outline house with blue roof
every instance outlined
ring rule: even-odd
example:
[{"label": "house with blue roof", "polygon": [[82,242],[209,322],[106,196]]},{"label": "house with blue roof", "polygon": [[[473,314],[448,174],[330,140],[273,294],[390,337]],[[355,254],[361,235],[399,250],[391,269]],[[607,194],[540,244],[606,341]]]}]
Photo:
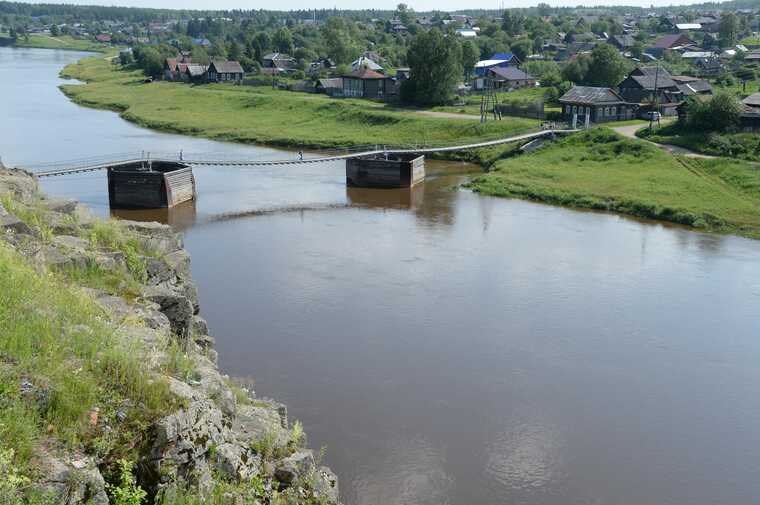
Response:
[{"label": "house with blue roof", "polygon": [[474,68],[476,76],[481,77],[488,75],[490,69],[499,67],[504,68],[512,66],[517,66],[521,63],[518,57],[511,53],[496,53],[488,59],[479,61],[475,64]]}]

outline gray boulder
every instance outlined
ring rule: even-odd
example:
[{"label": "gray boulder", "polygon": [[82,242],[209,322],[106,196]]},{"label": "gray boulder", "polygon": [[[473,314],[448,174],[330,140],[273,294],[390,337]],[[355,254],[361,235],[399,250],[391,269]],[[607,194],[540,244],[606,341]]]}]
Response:
[{"label": "gray boulder", "polygon": [[286,487],[290,487],[296,482],[299,477],[307,477],[314,469],[315,464],[312,450],[302,450],[296,452],[290,456],[278,462],[274,474],[275,478]]}]

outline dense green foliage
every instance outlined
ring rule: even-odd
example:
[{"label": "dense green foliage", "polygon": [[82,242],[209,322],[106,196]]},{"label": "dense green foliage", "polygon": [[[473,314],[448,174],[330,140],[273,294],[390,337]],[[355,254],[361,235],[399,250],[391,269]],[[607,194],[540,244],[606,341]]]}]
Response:
[{"label": "dense green foliage", "polygon": [[708,132],[715,131],[723,131],[739,123],[739,115],[742,109],[741,105],[737,99],[732,95],[725,92],[721,92],[716,94],[712,99],[704,101],[696,99],[690,99],[687,104],[687,113],[688,121],[686,127],[696,131]]},{"label": "dense green foliage", "polygon": [[760,170],[745,162],[724,159],[702,160],[675,157],[651,144],[624,138],[607,129],[596,129],[562,139],[531,154],[511,158],[497,162],[493,171],[475,180],[472,186],[477,191],[496,196],[528,198],[555,204],[620,212],[637,216],[665,220],[709,230],[760,237]]},{"label": "dense green foliage", "polygon": [[408,54],[409,65],[413,78],[405,83],[404,95],[407,100],[420,105],[432,105],[446,103],[454,93],[456,85],[462,73],[461,61],[462,57],[462,51],[459,42],[451,37],[445,37],[439,30],[431,30],[417,35],[410,46]]}]

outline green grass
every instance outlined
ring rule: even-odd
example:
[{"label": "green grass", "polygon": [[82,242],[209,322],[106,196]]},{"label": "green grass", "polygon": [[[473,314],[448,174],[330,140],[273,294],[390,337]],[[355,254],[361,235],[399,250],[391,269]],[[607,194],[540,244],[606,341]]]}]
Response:
[{"label": "green grass", "polygon": [[742,39],[741,39],[739,43],[744,45],[751,46],[760,46],[760,36],[754,35],[753,36],[749,36]]},{"label": "green grass", "polygon": [[299,147],[338,148],[378,144],[393,145],[427,144],[441,145],[504,137],[526,131],[535,126],[535,121],[516,118],[482,125],[480,121],[429,117],[410,111],[394,111],[384,104],[358,99],[335,99],[322,95],[291,92],[262,87],[233,86],[224,84],[196,86],[178,83],[162,82],[143,84],[143,75],[138,71],[123,70],[102,58],[87,58],[78,63],[66,67],[62,75],[88,81],[86,85],[63,85],[63,91],[77,103],[118,111],[126,119],[154,129],[230,141]]},{"label": "green grass", "polygon": [[[542,99],[546,91],[546,88],[534,88],[519,89],[509,92],[497,92],[497,96],[500,103],[530,104]],[[457,113],[475,115],[479,115],[480,111],[481,95],[470,95],[465,98],[465,105],[438,106],[430,109],[434,111]],[[559,110],[558,107],[546,104],[545,111]]]},{"label": "green grass", "polygon": [[[83,285],[127,297],[138,293],[140,269],[127,268],[104,270],[94,264],[55,271],[32,265],[17,251],[0,240],[0,406],[0,449],[21,478],[34,480],[39,477],[36,456],[40,446],[63,446],[93,454],[107,465],[113,465],[120,458],[134,459],[150,437],[149,428],[153,422],[180,407],[182,403],[171,394],[161,373],[183,378],[191,374],[195,364],[171,338],[160,344],[159,349],[166,353],[166,362],[159,371],[146,370],[143,357],[147,352],[143,343],[117,330],[121,323],[78,287]],[[137,259],[154,253],[142,247],[126,228],[116,222],[102,222],[89,227],[79,226],[75,233],[90,240],[88,249],[131,250]],[[38,231],[44,241],[54,233],[46,226],[49,216],[39,197],[25,204],[6,195],[1,198],[4,206]],[[44,497],[29,494],[28,485],[4,490],[0,485],[0,500],[4,503],[44,503]],[[98,407],[100,419],[114,419],[117,410],[127,410],[127,421],[118,423],[110,422],[110,432],[89,424],[89,412]]]},{"label": "green grass", "polygon": [[636,135],[656,143],[677,145],[697,152],[715,156],[721,156],[742,159],[752,161],[760,161],[760,135],[753,133],[721,133],[696,131],[685,128],[678,123],[672,123],[660,128],[639,130]]},{"label": "green grass", "polygon": [[605,128],[598,128],[562,139],[531,154],[498,161],[491,172],[474,180],[471,187],[476,191],[495,196],[527,198],[552,204],[611,211],[683,224],[710,231],[734,233],[760,239],[760,170],[749,163],[723,159],[709,160],[677,158],[650,144],[624,138]]},{"label": "green grass", "polygon": [[68,35],[61,35],[57,37],[43,34],[30,34],[28,40],[22,37],[17,39],[16,46],[22,47],[72,50],[83,51],[104,52],[110,49],[109,46],[86,39],[75,38]]}]

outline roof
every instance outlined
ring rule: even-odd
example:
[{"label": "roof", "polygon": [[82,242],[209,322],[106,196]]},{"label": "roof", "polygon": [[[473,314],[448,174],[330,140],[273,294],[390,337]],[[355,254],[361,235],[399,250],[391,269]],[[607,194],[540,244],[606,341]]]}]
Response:
[{"label": "roof", "polygon": [[688,59],[701,58],[708,58],[714,55],[714,53],[710,51],[687,51],[682,54],[682,58]]},{"label": "roof", "polygon": [[491,60],[496,60],[511,61],[516,56],[512,53],[496,53],[490,57]]},{"label": "roof", "polygon": [[495,67],[490,69],[490,72],[493,73],[506,80],[535,80],[535,77],[522,70],[518,68],[513,66],[507,67]]},{"label": "roof", "polygon": [[374,71],[368,68],[361,68],[346,75],[346,77],[358,78],[363,80],[380,79],[385,79],[387,76]]},{"label": "roof", "polygon": [[284,53],[274,52],[276,53],[270,53],[266,55],[264,55],[262,59],[265,60],[270,60],[274,61],[279,60],[285,60],[292,61],[296,60],[289,55]]},{"label": "roof", "polygon": [[581,86],[574,86],[558,100],[562,103],[597,104],[606,103],[625,103],[625,100],[616,92],[612,88]]},{"label": "roof", "polygon": [[167,58],[165,61],[166,66],[172,71],[176,69],[177,67],[178,59],[176,58]]},{"label": "roof", "polygon": [[615,42],[619,45],[623,47],[632,47],[635,43],[635,38],[631,35],[624,34],[626,35],[617,35],[612,37],[611,40]]},{"label": "roof", "polygon": [[751,107],[760,107],[760,92],[759,92],[752,94],[742,100],[742,103]]},{"label": "roof", "polygon": [[324,88],[342,88],[342,78],[325,78],[323,79],[319,79],[319,85]]},{"label": "roof", "polygon": [[631,75],[620,84],[621,88],[626,81],[631,80],[635,82],[640,88],[648,90],[652,90],[656,87],[661,89],[664,88],[672,88],[677,86],[675,81],[673,81],[668,74],[664,72],[659,75]]},{"label": "roof", "polygon": [[194,77],[203,75],[207,71],[208,67],[204,65],[196,64],[187,64],[187,73]]},{"label": "roof", "polygon": [[712,89],[710,85],[707,81],[701,80],[695,81],[677,85],[678,88],[685,96],[689,96],[703,94],[712,94]]},{"label": "roof", "polygon": [[354,69],[363,68],[367,68],[371,70],[377,71],[378,70],[382,70],[383,68],[371,59],[361,55],[358,59],[351,63],[351,67]]},{"label": "roof", "polygon": [[701,29],[701,24],[697,23],[678,23],[677,25],[676,23],[676,28],[680,30],[697,30]]},{"label": "roof", "polygon": [[456,30],[457,35],[458,35],[465,38],[470,38],[475,37],[477,36],[477,32],[475,30],[469,29],[460,29]]},{"label": "roof", "polygon": [[668,34],[659,39],[654,43],[653,47],[661,49],[668,49],[674,47],[678,45],[689,44],[695,43],[689,39],[689,38],[682,34]]},{"label": "roof", "polygon": [[210,63],[212,64],[218,73],[244,73],[243,69],[239,62],[233,61],[214,60]]}]

